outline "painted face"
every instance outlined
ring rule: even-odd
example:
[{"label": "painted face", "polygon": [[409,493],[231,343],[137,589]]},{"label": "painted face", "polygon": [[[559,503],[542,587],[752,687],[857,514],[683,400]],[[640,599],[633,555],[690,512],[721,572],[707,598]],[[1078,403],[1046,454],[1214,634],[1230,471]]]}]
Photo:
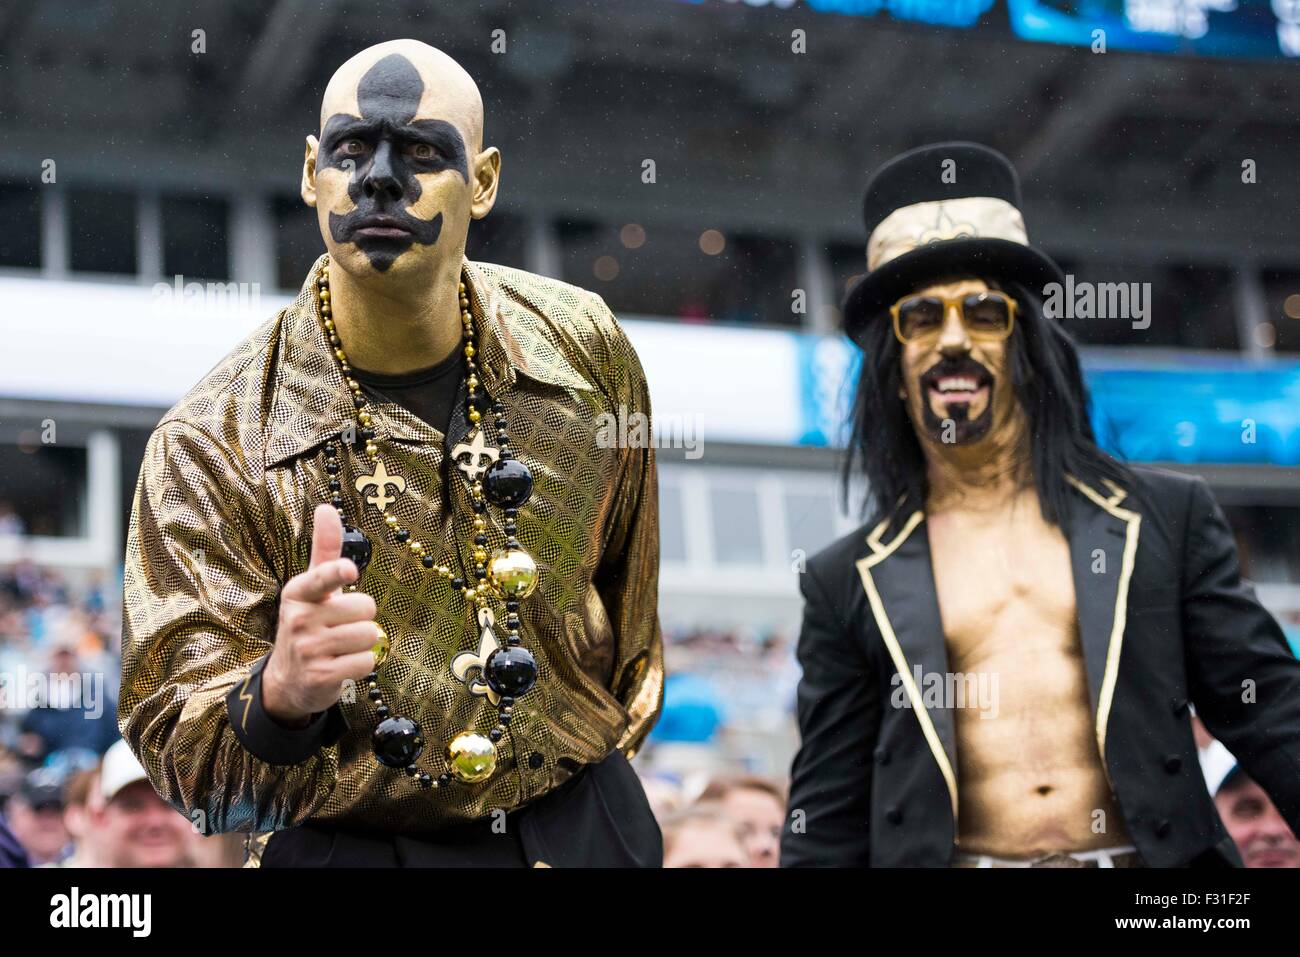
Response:
[{"label": "painted face", "polygon": [[460,130],[452,122],[430,116],[418,118],[427,85],[412,62],[398,52],[382,57],[366,70],[355,88],[357,113],[336,112],[324,123],[316,160],[316,195],[323,236],[332,257],[353,272],[365,262],[378,273],[386,272],[403,256],[417,259],[437,254],[440,236],[458,237],[461,245],[469,223],[472,194],[467,147]]},{"label": "painted face", "polygon": [[[984,438],[999,421],[1006,421],[1013,403],[1007,368],[1007,341],[968,327],[956,305],[944,310],[941,323],[902,344],[901,361],[903,387],[908,411],[918,435],[935,443],[954,445],[974,444]],[[983,280],[970,279],[932,285],[917,291],[916,295],[955,299],[991,291]]]}]

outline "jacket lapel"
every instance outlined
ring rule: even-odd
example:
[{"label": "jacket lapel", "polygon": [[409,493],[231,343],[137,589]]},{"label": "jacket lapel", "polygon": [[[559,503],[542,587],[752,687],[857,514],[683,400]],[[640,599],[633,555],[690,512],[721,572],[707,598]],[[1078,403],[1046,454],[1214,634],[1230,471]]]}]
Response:
[{"label": "jacket lapel", "polygon": [[877,626],[887,648],[911,708],[948,787],[955,821],[958,806],[955,770],[957,763],[953,716],[941,699],[933,709],[925,706],[926,677],[938,676],[941,681],[948,671],[948,661],[927,536],[923,526],[924,512],[914,511],[895,533],[890,519],[880,524],[867,537],[871,552],[856,563]]},{"label": "jacket lapel", "polygon": [[1069,544],[1081,643],[1095,719],[1096,741],[1105,766],[1106,731],[1114,693],[1126,624],[1128,595],[1140,535],[1141,515],[1119,505],[1128,494],[1114,485],[1104,494],[1071,477],[1069,481],[1080,495],[1073,497],[1065,531]]}]

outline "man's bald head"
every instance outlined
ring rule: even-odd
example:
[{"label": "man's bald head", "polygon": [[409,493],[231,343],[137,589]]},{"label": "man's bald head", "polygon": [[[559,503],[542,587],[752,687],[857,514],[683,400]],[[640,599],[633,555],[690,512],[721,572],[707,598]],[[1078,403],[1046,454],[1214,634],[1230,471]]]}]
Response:
[{"label": "man's bald head", "polygon": [[388,273],[391,282],[428,283],[431,273],[458,271],[470,220],[485,217],[495,201],[500,167],[500,152],[482,147],[483,109],[479,91],[470,76],[446,54],[416,40],[396,40],[370,47],[348,60],[333,76],[322,99],[320,137],[307,136],[302,189],[304,201],[317,208],[323,238],[333,259],[345,272],[362,277]]},{"label": "man's bald head", "polygon": [[[332,117],[339,114],[361,116],[366,96],[390,99],[403,95],[399,90],[383,89],[375,80],[386,75],[391,77],[399,69],[410,69],[412,81],[418,80],[418,101],[415,105],[414,119],[443,119],[455,125],[463,136],[466,148],[472,155],[482,149],[483,123],[483,104],[477,85],[467,72],[451,57],[426,43],[411,39],[399,39],[374,45],[355,55],[339,67],[329,82],[322,98],[320,120],[322,133]],[[401,60],[405,60],[409,67],[402,67]],[[365,85],[368,73],[372,82]]]}]

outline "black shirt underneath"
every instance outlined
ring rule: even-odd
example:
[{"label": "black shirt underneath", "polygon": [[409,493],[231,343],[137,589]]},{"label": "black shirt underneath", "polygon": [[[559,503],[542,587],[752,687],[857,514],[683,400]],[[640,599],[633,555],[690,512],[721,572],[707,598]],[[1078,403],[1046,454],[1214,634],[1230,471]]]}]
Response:
[{"label": "black shirt underneath", "polygon": [[445,436],[455,407],[459,386],[464,378],[465,362],[463,350],[458,346],[447,357],[430,367],[399,375],[388,375],[370,372],[354,367],[351,373],[365,391],[381,401],[391,402],[399,405]]}]

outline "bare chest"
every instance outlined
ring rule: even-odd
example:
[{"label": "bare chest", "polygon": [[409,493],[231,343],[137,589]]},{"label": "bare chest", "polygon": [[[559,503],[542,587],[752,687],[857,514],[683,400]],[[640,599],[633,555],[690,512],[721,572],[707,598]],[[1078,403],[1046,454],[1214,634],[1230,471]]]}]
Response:
[{"label": "bare chest", "polygon": [[988,658],[1006,655],[1022,659],[1030,648],[1040,653],[1054,648],[1069,656],[1074,650],[1077,610],[1068,543],[1061,531],[1045,523],[1035,509],[1031,515],[1022,509],[1004,521],[994,522],[962,516],[938,516],[928,528],[936,590],[946,639],[954,668],[969,658],[988,666]]}]

